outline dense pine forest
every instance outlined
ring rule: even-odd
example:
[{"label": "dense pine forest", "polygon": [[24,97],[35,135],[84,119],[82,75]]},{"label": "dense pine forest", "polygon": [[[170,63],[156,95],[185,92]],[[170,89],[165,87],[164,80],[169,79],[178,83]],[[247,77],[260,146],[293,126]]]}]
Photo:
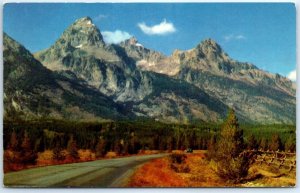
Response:
[{"label": "dense pine forest", "polygon": [[[14,120],[4,120],[4,142],[6,171],[15,170],[16,168],[8,165],[17,164],[25,166],[28,165],[35,165],[39,154],[46,151],[51,151],[52,155],[50,159],[57,162],[67,159],[71,162],[79,161],[78,150],[88,150],[95,155],[92,159],[98,159],[106,157],[109,151],[118,156],[125,156],[133,154],[140,154],[148,150],[168,151],[177,150],[183,150],[188,148],[205,150],[218,140],[220,129],[223,124],[201,123],[187,125],[185,124],[168,124],[150,120],[110,122],[74,122],[58,120],[34,120],[30,121]],[[244,141],[248,149],[280,150],[294,152],[296,147],[295,138],[295,126],[291,125],[240,125],[244,133]]]}]

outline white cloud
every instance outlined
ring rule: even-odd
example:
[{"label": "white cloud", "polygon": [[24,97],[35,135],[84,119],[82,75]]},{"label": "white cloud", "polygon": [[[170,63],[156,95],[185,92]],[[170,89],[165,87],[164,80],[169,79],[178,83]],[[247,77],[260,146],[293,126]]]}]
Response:
[{"label": "white cloud", "polygon": [[138,26],[145,34],[150,35],[165,35],[173,33],[177,30],[176,29],[173,24],[174,23],[168,22],[167,22],[165,18],[160,24],[152,25],[154,26],[149,26],[143,22],[142,23],[138,23]]},{"label": "white cloud", "polygon": [[108,17],[109,16],[102,14],[100,14],[96,16],[93,20],[95,21],[99,21],[104,19]]},{"label": "white cloud", "polygon": [[125,31],[117,30],[113,32],[109,31],[103,31],[102,34],[105,42],[109,44],[113,43],[116,44],[117,44],[123,41],[132,37],[132,35],[131,35],[127,32]]},{"label": "white cloud", "polygon": [[296,74],[296,69],[292,71],[287,75],[287,79],[288,78],[293,81],[296,81],[296,77],[297,73]]},{"label": "white cloud", "polygon": [[243,35],[239,34],[240,35],[235,35],[231,34],[231,35],[224,36],[225,41],[229,42],[227,41],[238,40],[242,40],[247,38]]}]

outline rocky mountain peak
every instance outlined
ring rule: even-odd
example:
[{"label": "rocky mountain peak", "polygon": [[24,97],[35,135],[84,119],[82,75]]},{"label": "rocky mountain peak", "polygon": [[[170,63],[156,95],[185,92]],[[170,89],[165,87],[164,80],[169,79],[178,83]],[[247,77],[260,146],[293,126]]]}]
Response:
[{"label": "rocky mountain peak", "polygon": [[133,36],[134,37],[132,37],[128,39],[123,42],[120,43],[121,46],[126,47],[133,47],[131,46],[135,47],[144,48],[144,46],[138,42],[137,38]]},{"label": "rocky mountain peak", "polygon": [[78,19],[73,23],[76,24],[84,24],[84,23],[88,24],[92,24],[92,19],[90,17],[86,16],[87,17],[83,17]]},{"label": "rocky mountain peak", "polygon": [[136,45],[138,43],[138,39],[137,41],[136,37],[132,36],[134,37],[131,37],[131,38],[127,40],[130,45]]},{"label": "rocky mountain peak", "polygon": [[216,43],[217,42],[213,40],[209,38],[209,39],[204,40],[195,48],[198,50],[202,52],[203,54],[208,55],[214,54],[214,55],[218,54],[222,54],[223,51],[220,45]]},{"label": "rocky mountain peak", "polygon": [[75,48],[81,48],[86,46],[91,47],[89,46],[96,47],[103,47],[105,44],[102,36],[99,29],[93,23],[91,18],[89,17],[85,17],[78,19],[70,26],[66,29],[61,37],[58,41],[58,42],[62,44],[69,45]]}]

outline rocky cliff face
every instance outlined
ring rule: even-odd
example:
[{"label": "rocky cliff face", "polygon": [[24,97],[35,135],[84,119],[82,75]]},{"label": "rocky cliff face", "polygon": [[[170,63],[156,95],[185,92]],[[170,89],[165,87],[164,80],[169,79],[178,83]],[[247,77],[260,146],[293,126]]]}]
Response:
[{"label": "rocky cliff face", "polygon": [[[82,112],[87,112],[96,117],[103,117],[104,114],[113,119],[125,113],[131,118],[131,114],[168,122],[188,123],[194,121],[200,121],[219,122],[224,118],[228,107],[233,107],[236,111],[240,120],[247,122],[272,123],[284,123],[295,124],[296,109],[295,84],[280,75],[266,72],[249,63],[239,62],[230,58],[216,42],[210,39],[205,40],[195,47],[186,51],[175,50],[171,56],[165,56],[158,52],[146,48],[133,37],[117,45],[108,45],[104,42],[100,31],[92,22],[91,18],[85,17],[75,21],[51,47],[35,54],[36,61],[23,46],[15,46],[8,37],[5,44],[10,45],[9,49],[5,49],[5,106],[8,112],[12,109],[19,109],[18,112],[30,112],[34,115],[39,114],[33,107],[34,105],[22,105],[26,103],[17,101],[26,101],[31,104],[34,98],[21,99],[20,96],[43,96],[47,94],[46,99],[52,102],[39,105],[40,107],[55,113],[63,117],[66,104],[73,108],[75,106]],[[19,78],[25,77],[24,84],[14,84],[13,81],[23,80]],[[25,63],[31,65],[18,65],[19,61],[30,60]],[[86,101],[86,104],[80,104],[77,100]],[[59,96],[60,100],[56,101],[55,96]],[[38,85],[42,85],[42,89],[37,89]],[[20,90],[23,94],[15,94]],[[34,79],[27,79],[34,75]],[[47,69],[38,62],[40,61]],[[42,77],[53,77],[46,79]],[[62,110],[57,110],[62,106]],[[28,110],[23,109],[28,106]]]},{"label": "rocky cliff face", "polygon": [[149,49],[144,47],[143,45],[139,43],[137,39],[134,37],[133,37],[120,43],[120,45],[125,51],[128,56],[129,57],[135,61],[139,62],[137,64],[137,65],[141,65],[143,62],[147,62],[151,67],[151,63],[156,63],[167,57],[162,54],[162,53],[155,51]]},{"label": "rocky cliff face", "polygon": [[[143,70],[152,71],[168,75],[178,79],[183,80],[203,90],[211,96],[214,96],[228,106],[235,108],[240,118],[246,121],[269,123],[295,123],[296,109],[295,89],[296,85],[288,79],[277,74],[272,74],[259,69],[255,65],[236,61],[230,58],[215,41],[208,39],[203,41],[193,49],[186,51],[175,50],[171,56],[155,63],[151,65],[147,64],[139,67]],[[164,63],[164,71],[161,70],[161,63]]]},{"label": "rocky cliff face", "polygon": [[48,68],[55,71],[69,70],[76,74],[76,76],[85,80],[90,85],[96,88],[101,92],[108,96],[112,97],[116,101],[122,102],[131,101],[141,101],[145,96],[151,92],[151,80],[142,72],[136,71],[134,62],[129,58],[119,46],[113,45],[106,45],[98,28],[94,25],[89,17],[85,17],[77,20],[67,29],[63,33],[61,37],[50,48],[35,54],[35,57],[40,61]]},{"label": "rocky cliff face", "polygon": [[80,119],[89,120],[118,119],[124,117],[121,107],[115,103],[110,99],[94,89],[89,87],[84,81],[78,79],[70,72],[61,72],[61,74],[55,73],[43,67],[41,63],[35,59],[30,52],[21,45],[4,33],[3,38],[4,73],[4,117],[13,118],[21,118],[28,119],[44,117],[53,118]]},{"label": "rocky cliff face", "polygon": [[[167,76],[162,76],[155,73],[145,72],[136,68],[137,61],[144,60],[156,62],[166,57],[160,53],[146,48],[144,48],[134,37],[118,45],[106,45],[103,41],[100,31],[95,27],[90,18],[83,18],[78,20],[67,29],[55,44],[48,49],[35,54],[35,57],[43,63],[49,69],[59,72],[67,70],[72,72],[79,78],[85,80],[88,84],[115,101],[124,104],[128,110],[133,112],[139,116],[149,117],[166,121],[176,122],[194,120],[220,121],[223,117],[226,110],[225,105],[222,104],[218,109],[210,106],[217,100],[213,97],[206,99],[205,97],[195,98],[194,89],[198,90],[198,95],[203,97],[206,93],[195,87],[191,90],[188,86],[193,86],[186,83],[182,90],[176,89],[176,86],[183,83]],[[189,103],[192,98],[194,103]],[[183,96],[178,96],[179,92]],[[176,97],[180,97],[177,101]],[[191,110],[196,108],[198,110]],[[173,90],[168,87],[174,88]]]}]

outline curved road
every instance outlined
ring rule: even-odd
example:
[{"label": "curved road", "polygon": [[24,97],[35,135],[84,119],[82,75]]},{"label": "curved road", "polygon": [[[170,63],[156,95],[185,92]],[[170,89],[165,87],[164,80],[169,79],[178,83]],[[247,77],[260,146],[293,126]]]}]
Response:
[{"label": "curved road", "polygon": [[155,154],[153,155],[134,156],[128,157],[120,158],[79,163],[68,164],[35,168],[21,171],[8,173],[4,175],[4,185],[8,187],[121,187],[127,184],[129,178],[133,173],[136,168],[140,165],[152,159],[162,157],[168,154]]}]

